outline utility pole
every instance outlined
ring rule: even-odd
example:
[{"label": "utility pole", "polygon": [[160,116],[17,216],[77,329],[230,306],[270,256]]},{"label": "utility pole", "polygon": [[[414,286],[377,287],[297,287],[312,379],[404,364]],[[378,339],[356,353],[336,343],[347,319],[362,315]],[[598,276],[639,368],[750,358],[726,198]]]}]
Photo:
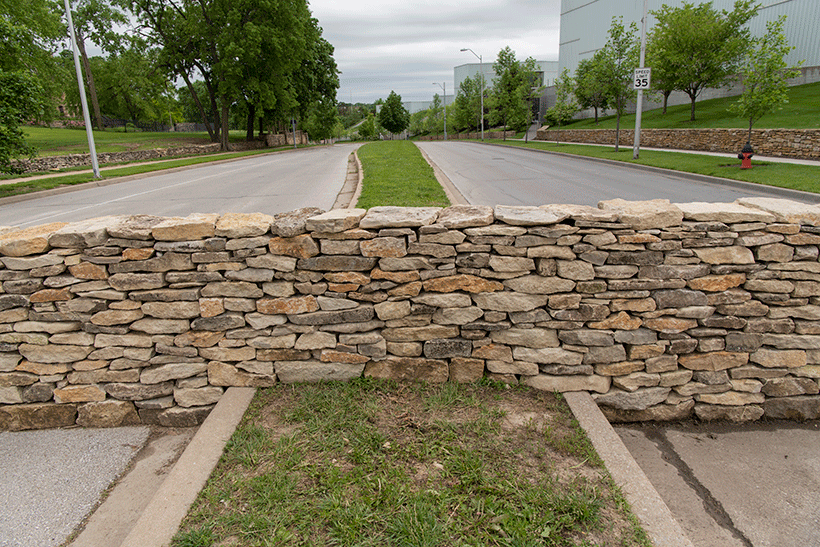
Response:
[{"label": "utility pole", "polygon": [[479,63],[480,87],[480,104],[481,134],[481,140],[484,141],[484,82],[483,63],[482,56],[475,53],[472,49],[468,48],[462,48],[461,51],[469,51],[475,56],[479,59]]},{"label": "utility pole", "polygon": [[101,178],[91,123],[82,75],[73,21],[71,14],[69,0],[65,0],[65,6],[76,72],[78,83],[81,102],[89,147],[93,173],[95,178]]}]

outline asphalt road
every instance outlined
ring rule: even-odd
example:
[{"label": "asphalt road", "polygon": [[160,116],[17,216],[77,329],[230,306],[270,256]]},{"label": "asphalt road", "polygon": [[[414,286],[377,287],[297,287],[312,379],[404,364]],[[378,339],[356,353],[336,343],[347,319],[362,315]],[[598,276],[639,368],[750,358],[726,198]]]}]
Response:
[{"label": "asphalt road", "polygon": [[[449,178],[471,205],[540,205],[552,203],[597,206],[599,201],[620,198],[631,201],[664,198],[676,203],[699,201],[708,202],[731,202],[746,196],[785,197],[761,187],[750,188],[711,182],[697,181],[688,176],[671,173],[659,173],[628,166],[621,166],[516,148],[509,148],[462,142],[428,142],[417,143]],[[820,202],[820,196],[809,196],[805,200],[814,203]]]},{"label": "asphalt road", "polygon": [[308,206],[330,209],[345,181],[348,157],[358,144],[338,144],[331,146],[290,151],[283,153],[250,157],[239,161],[205,165],[173,173],[162,173],[122,183],[84,189],[0,206],[0,225],[27,227],[52,222],[67,222],[108,215],[129,214],[149,214],[163,216],[186,216],[192,213],[260,212],[270,214],[289,211]]}]

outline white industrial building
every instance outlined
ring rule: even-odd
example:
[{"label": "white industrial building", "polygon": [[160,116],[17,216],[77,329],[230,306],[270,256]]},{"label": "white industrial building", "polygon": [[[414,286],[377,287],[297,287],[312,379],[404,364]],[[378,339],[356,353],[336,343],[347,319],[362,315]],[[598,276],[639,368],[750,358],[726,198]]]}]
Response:
[{"label": "white industrial building", "polygon": [[[560,30],[558,73],[567,67],[572,75],[581,60],[593,57],[596,52],[605,46],[613,17],[622,17],[625,25],[635,21],[640,33],[641,21],[645,0],[562,0]],[[787,62],[794,65],[803,60],[803,76],[789,83],[796,84],[820,81],[820,0],[761,0],[757,16],[750,20],[749,27],[753,36],[760,36],[765,33],[766,23],[778,19],[782,14],[787,16],[784,28],[789,44],[795,48],[787,57]],[[728,88],[721,90],[706,90],[700,99],[737,95],[743,90]],[[674,7],[683,6],[684,0],[648,0],[649,11],[660,9],[664,4]],[[714,9],[732,11],[735,0],[712,0]],[[673,93],[669,101],[669,105],[689,103],[689,98],[681,93]],[[647,21],[649,30],[657,20],[649,13]],[[658,105],[649,103],[645,108],[654,108]]]},{"label": "white industrial building", "polygon": [[[454,69],[454,89],[457,94],[463,81],[468,78],[472,78],[483,72],[485,80],[485,84],[488,88],[492,87],[493,81],[497,76],[493,69],[494,59],[490,59],[489,61],[481,63],[472,63],[456,66]],[[559,75],[558,66],[558,61],[542,61],[536,61],[536,74],[538,79],[539,85],[552,86]]]}]

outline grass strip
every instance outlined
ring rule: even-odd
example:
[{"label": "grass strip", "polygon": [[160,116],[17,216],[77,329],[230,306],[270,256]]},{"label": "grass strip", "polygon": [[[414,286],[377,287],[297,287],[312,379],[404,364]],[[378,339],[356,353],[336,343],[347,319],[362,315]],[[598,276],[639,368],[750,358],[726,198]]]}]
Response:
[{"label": "grass strip", "polygon": [[[271,153],[278,149],[264,149],[214,155],[210,154],[173,160],[154,160],[159,163],[148,163],[143,165],[127,166],[120,168],[102,170],[100,179],[94,178],[93,173],[85,173],[40,179],[34,178],[16,183],[0,185],[0,198],[26,194],[59,187],[68,186],[132,175],[165,170],[175,168],[249,156]],[[87,165],[81,169],[88,169]]]},{"label": "grass strip", "polygon": [[278,386],[259,391],[216,468],[171,544],[175,547],[206,547],[220,545],[263,546],[341,545],[372,546],[524,546],[617,545],[629,547],[650,546],[587,438],[560,397],[551,393],[486,381],[475,384],[409,384],[361,378],[352,381]]},{"label": "grass strip", "polygon": [[723,178],[820,194],[820,167],[815,166],[753,160],[753,169],[740,169],[739,160],[724,157],[667,151],[641,150],[639,160],[634,160],[632,156],[632,147],[622,146],[617,154],[613,147],[575,144],[557,144],[553,142],[539,141],[526,143],[518,141],[487,140],[492,143],[598,158]]},{"label": "grass strip", "polygon": [[436,179],[432,168],[425,160],[418,149],[411,141],[375,141],[363,146],[357,152],[363,167],[363,188],[357,207],[368,209],[375,206],[401,206],[414,207],[433,206],[446,207],[450,204],[442,187]]}]

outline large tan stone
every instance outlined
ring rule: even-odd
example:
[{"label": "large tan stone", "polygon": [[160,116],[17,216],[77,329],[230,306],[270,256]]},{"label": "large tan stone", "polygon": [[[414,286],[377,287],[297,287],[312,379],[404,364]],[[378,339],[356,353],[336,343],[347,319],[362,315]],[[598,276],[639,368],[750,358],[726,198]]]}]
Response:
[{"label": "large tan stone", "polygon": [[505,288],[500,282],[487,280],[471,275],[462,274],[459,275],[430,279],[423,282],[423,288],[425,291],[446,293],[461,291],[472,293],[483,293],[497,291],[501,291]]},{"label": "large tan stone", "polygon": [[175,389],[173,394],[175,402],[180,406],[186,408],[190,407],[210,405],[218,402],[224,392],[221,387],[211,385],[199,388],[179,388]]},{"label": "large tan stone", "polygon": [[714,405],[735,406],[752,405],[763,404],[766,396],[762,393],[752,393],[744,392],[728,391],[721,393],[714,393],[700,394],[695,396],[696,402]]},{"label": "large tan stone", "polygon": [[85,359],[91,352],[94,348],[87,346],[77,346],[57,344],[42,345],[30,344],[24,344],[19,345],[18,350],[27,360],[39,363],[49,364],[58,363],[69,363]]},{"label": "large tan stone", "polygon": [[487,226],[493,222],[493,208],[488,206],[460,205],[456,205],[443,209],[439,214],[437,223],[443,225],[449,229],[459,229],[472,227]]},{"label": "large tan stone", "polygon": [[602,210],[617,213],[619,222],[628,225],[634,229],[639,230],[656,229],[679,225],[683,219],[683,212],[676,206],[665,199],[659,199],[644,201],[627,201],[621,198],[599,202],[598,208]]},{"label": "large tan stone", "polygon": [[271,315],[286,314],[290,315],[314,312],[320,309],[317,299],[313,296],[308,296],[285,298],[265,298],[257,301],[257,312],[264,314]]},{"label": "large tan stone", "polygon": [[83,248],[101,246],[106,242],[109,236],[107,230],[108,226],[114,226],[129,217],[106,216],[104,217],[94,218],[72,223],[65,226],[54,232],[49,238],[49,244],[52,247],[71,248]]},{"label": "large tan stone", "polygon": [[275,366],[276,374],[279,381],[287,383],[330,381],[347,381],[361,376],[366,365],[360,364],[332,363],[325,363],[318,361],[276,361]]},{"label": "large tan stone", "polygon": [[215,227],[215,235],[220,237],[235,238],[246,238],[262,236],[268,232],[273,221],[273,216],[260,213],[226,213],[217,220]]},{"label": "large tan stone", "polygon": [[689,203],[675,204],[684,212],[684,219],[689,220],[703,222],[720,222],[728,224],[756,222],[772,223],[775,219],[774,215],[762,210],[743,206],[737,202],[733,203],[717,203],[691,202]]},{"label": "large tan stone", "polygon": [[591,206],[568,204],[547,204],[540,207],[546,209],[559,216],[566,215],[576,221],[593,222],[615,222],[618,218],[618,214],[613,211],[602,210]]},{"label": "large tan stone", "polygon": [[319,247],[314,239],[309,234],[304,234],[288,238],[276,237],[271,239],[269,243],[270,252],[274,255],[279,255],[297,258],[309,258],[318,255],[320,251]]},{"label": "large tan stone", "polygon": [[798,368],[806,366],[807,362],[807,356],[805,351],[801,350],[775,350],[762,348],[750,354],[749,361],[766,368]]},{"label": "large tan stone", "polygon": [[516,226],[535,226],[556,224],[569,217],[569,213],[566,213],[534,206],[513,206],[497,205],[494,210],[496,220],[508,224]]},{"label": "large tan stone", "polygon": [[487,310],[509,312],[518,312],[529,311],[546,305],[549,297],[545,295],[518,293],[507,291],[502,292],[486,293],[478,293],[473,295],[473,299],[477,306],[485,311]]},{"label": "large tan stone", "polygon": [[135,215],[125,218],[121,218],[116,224],[107,227],[108,234],[112,237],[117,238],[143,240],[152,239],[151,230],[158,224],[166,220],[168,218],[150,215]]},{"label": "large tan stone", "polygon": [[151,231],[153,238],[158,241],[191,241],[209,238],[215,236],[215,226],[219,216],[218,214],[204,214],[196,213],[184,218],[169,218],[154,225]]},{"label": "large tan stone", "polygon": [[52,223],[13,231],[0,235],[0,255],[12,257],[21,257],[44,253],[48,251],[50,247],[48,241],[50,236],[58,230],[67,225],[67,223]]},{"label": "large tan stone", "polygon": [[105,400],[107,401],[90,402],[80,406],[78,409],[77,424],[83,427],[119,427],[137,425],[141,423],[140,419],[132,402],[124,401]]},{"label": "large tan stone", "polygon": [[820,225],[820,206],[816,205],[809,205],[802,203],[785,199],[757,197],[744,197],[736,200],[735,203],[751,208],[768,212],[775,216],[777,222],[795,224],[810,225],[815,226]]},{"label": "large tan stone", "polygon": [[744,353],[717,351],[719,352],[701,353],[696,353],[679,356],[678,361],[681,366],[690,370],[701,371],[718,371],[736,368],[746,365],[749,361],[749,353]]},{"label": "large tan stone", "polygon": [[399,258],[407,255],[407,246],[404,238],[388,237],[380,237],[371,240],[361,241],[359,244],[362,256],[367,257],[388,257]]},{"label": "large tan stone", "polygon": [[568,365],[573,366],[582,364],[584,355],[581,353],[570,351],[557,347],[539,348],[513,347],[513,356],[515,360],[544,364],[555,365]]},{"label": "large tan stone", "polygon": [[449,368],[446,361],[433,359],[401,357],[389,357],[381,361],[368,363],[364,370],[364,376],[401,381],[421,381],[433,383],[443,383],[449,379]]},{"label": "large tan stone", "polygon": [[106,393],[99,385],[85,385],[67,386],[63,388],[58,388],[54,390],[54,398],[56,403],[78,403],[85,402],[102,401],[106,399]]},{"label": "large tan stone", "polygon": [[111,309],[96,313],[91,318],[91,323],[96,325],[107,326],[117,325],[131,323],[140,319],[144,316],[143,312],[139,309],[135,310],[121,310]]},{"label": "large tan stone", "polygon": [[170,380],[180,379],[198,375],[205,371],[208,366],[204,363],[170,363],[145,369],[141,371],[140,380],[141,384],[160,384]]},{"label": "large tan stone", "polygon": [[456,326],[434,325],[417,327],[407,327],[385,328],[382,332],[382,336],[387,340],[393,342],[412,342],[436,339],[454,338],[459,335],[460,329]]},{"label": "large tan stone", "polygon": [[406,227],[419,227],[435,223],[441,208],[435,207],[409,207],[379,206],[369,209],[366,215],[360,220],[359,227],[364,229]]},{"label": "large tan stone", "polygon": [[69,427],[74,425],[77,417],[77,407],[73,404],[34,403],[36,404],[27,404],[0,406],[0,430],[9,431],[16,431],[36,429],[50,429],[62,427]]},{"label": "large tan stone", "polygon": [[521,346],[529,348],[556,348],[560,345],[556,331],[552,329],[534,328],[525,329],[517,328],[512,328],[490,332],[490,338],[496,344],[506,344],[512,346]]},{"label": "large tan stone", "polygon": [[367,212],[365,209],[337,209],[326,212],[307,218],[305,222],[305,229],[310,232],[333,233],[339,233],[357,227],[360,221]]},{"label": "large tan stone", "polygon": [[630,316],[629,314],[624,311],[619,312],[611,315],[602,321],[592,322],[587,325],[592,329],[600,329],[607,330],[611,329],[615,330],[630,331],[639,329],[643,323],[642,319]]},{"label": "large tan stone", "polygon": [[742,273],[718,275],[711,275],[689,280],[687,283],[688,287],[692,289],[710,292],[722,292],[742,285],[746,280],[746,275]]},{"label": "large tan stone", "polygon": [[553,392],[593,391],[600,393],[605,393],[609,391],[611,380],[609,377],[605,377],[594,375],[580,375],[558,376],[541,374],[534,376],[521,377],[521,383],[539,390]]},{"label": "large tan stone", "polygon": [[260,374],[247,372],[243,371],[232,365],[223,362],[213,361],[208,364],[208,378],[209,384],[215,386],[260,387],[269,387],[275,384],[277,377],[273,374]]}]

